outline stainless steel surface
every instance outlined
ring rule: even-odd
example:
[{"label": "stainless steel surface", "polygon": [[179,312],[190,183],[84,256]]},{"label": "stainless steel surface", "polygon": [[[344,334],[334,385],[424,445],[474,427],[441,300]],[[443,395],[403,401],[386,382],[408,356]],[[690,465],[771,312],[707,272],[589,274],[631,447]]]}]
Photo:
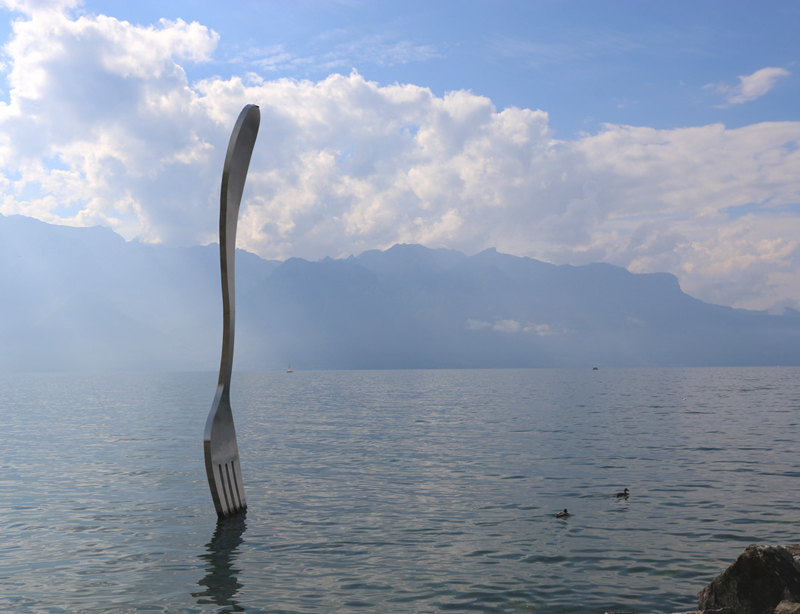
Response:
[{"label": "stainless steel surface", "polygon": [[233,356],[235,317],[235,279],[234,274],[236,231],[240,204],[249,165],[260,122],[260,111],[256,105],[246,105],[240,114],[234,127],[229,143],[223,170],[220,203],[220,250],[223,305],[223,337],[221,363],[217,391],[205,426],[204,443],[205,464],[212,497],[218,516],[223,518],[244,510],[247,506],[242,477],[238,447],[230,402],[230,390]]}]

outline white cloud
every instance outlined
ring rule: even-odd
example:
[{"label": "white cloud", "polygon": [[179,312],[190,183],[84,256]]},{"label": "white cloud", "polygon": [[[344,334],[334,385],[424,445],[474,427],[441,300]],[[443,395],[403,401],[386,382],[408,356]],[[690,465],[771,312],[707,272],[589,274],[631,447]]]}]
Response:
[{"label": "white cloud", "polygon": [[[170,240],[180,224],[197,233],[213,219],[210,195],[212,182],[197,181],[207,173],[211,158],[208,138],[215,135],[216,125],[198,106],[199,95],[189,87],[180,61],[208,61],[219,36],[197,23],[163,21],[156,27],[140,27],[105,16],[72,18],[62,11],[34,11],[29,20],[15,22],[13,37],[4,49],[11,62],[7,77],[10,94],[8,102],[0,104],[0,164],[10,184],[4,193],[0,212],[31,215],[50,222],[83,225],[105,223],[129,237],[136,235],[152,240]],[[200,204],[208,205],[205,218],[195,212]]]},{"label": "white cloud", "polygon": [[522,325],[517,321],[510,319],[504,319],[496,321],[492,328],[492,330],[505,333],[519,333],[522,329]]},{"label": "white cloud", "polygon": [[[407,40],[389,41],[381,36],[369,36],[358,40],[336,44],[328,51],[319,55],[298,56],[286,49],[281,44],[264,48],[251,48],[240,55],[234,62],[252,66],[260,70],[272,71],[279,70],[303,70],[309,74],[327,73],[338,70],[347,70],[356,64],[361,65],[395,66],[416,62],[422,62],[443,56],[434,45],[420,45]],[[343,31],[334,33],[339,36],[348,34]]]},{"label": "white cloud", "polygon": [[739,84],[735,86],[723,84],[709,84],[704,87],[708,89],[712,89],[724,95],[729,104],[740,104],[754,100],[763,96],[773,89],[779,79],[790,76],[789,71],[778,67],[768,67],[758,70],[750,75],[739,76]]},{"label": "white cloud", "polygon": [[406,40],[393,42],[387,41],[382,36],[369,36],[360,40],[339,45],[331,52],[325,55],[323,59],[338,65],[349,63],[356,59],[362,60],[366,59],[379,65],[389,66],[426,61],[433,58],[442,57],[436,47],[432,45],[420,45]]},{"label": "white cloud", "polygon": [[493,323],[479,320],[469,319],[465,323],[465,328],[472,331],[485,330],[490,330],[502,333],[514,334],[523,332],[540,336],[545,336],[557,334],[548,324],[523,323],[512,319],[496,319]]},{"label": "white cloud", "polygon": [[[181,64],[211,60],[219,37],[201,24],[176,21],[145,28],[102,16],[73,18],[64,10],[32,11],[28,20],[15,22],[13,36],[7,45],[9,98],[0,108],[0,214],[20,213],[56,223],[111,226],[126,237],[176,244],[215,241],[220,171],[231,127],[244,103],[260,104],[263,122],[251,166],[239,227],[239,245],[268,258],[341,256],[404,242],[476,252],[486,248],[563,263],[612,262],[637,272],[668,271],[678,275],[684,288],[700,298],[748,307],[766,307],[782,299],[800,297],[800,264],[797,239],[800,234],[800,122],[763,123],[732,130],[720,125],[670,130],[608,125],[599,133],[568,141],[553,139],[545,111],[513,108],[497,110],[490,99],[461,90],[437,97],[429,89],[413,85],[378,86],[354,72],[317,81],[267,80],[259,74],[189,83]],[[519,332],[550,334],[545,324],[515,323]],[[265,50],[279,63],[282,49]]]},{"label": "white cloud", "polygon": [[29,15],[36,13],[48,11],[59,11],[76,7],[83,4],[83,0],[0,0],[0,6]]},{"label": "white cloud", "polygon": [[528,323],[523,329],[524,332],[531,333],[541,336],[547,336],[552,335],[557,333],[547,324],[538,324]]}]

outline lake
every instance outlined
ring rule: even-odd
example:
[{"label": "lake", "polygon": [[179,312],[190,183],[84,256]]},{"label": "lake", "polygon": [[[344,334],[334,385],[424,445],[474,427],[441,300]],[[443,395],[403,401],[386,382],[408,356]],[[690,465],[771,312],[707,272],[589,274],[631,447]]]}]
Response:
[{"label": "lake", "polygon": [[[217,525],[205,475],[201,437],[216,385],[215,373],[35,374],[0,376],[0,493],[0,608],[19,613],[228,612],[531,612],[678,611],[696,607],[695,593],[732,562],[749,543],[796,543],[800,534],[800,454],[797,449],[800,408],[800,368],[721,368],[685,369],[346,371],[233,373],[232,400],[249,509],[245,518]],[[572,515],[564,521],[554,516],[565,507]],[[627,486],[629,499],[614,497]]]}]

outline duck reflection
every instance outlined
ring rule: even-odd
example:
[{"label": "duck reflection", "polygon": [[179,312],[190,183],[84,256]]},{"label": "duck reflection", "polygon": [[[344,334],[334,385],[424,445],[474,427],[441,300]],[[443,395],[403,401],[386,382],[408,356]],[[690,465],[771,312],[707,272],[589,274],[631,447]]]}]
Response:
[{"label": "duck reflection", "polygon": [[218,521],[212,539],[206,546],[207,552],[198,556],[205,562],[207,574],[197,583],[206,589],[193,594],[199,604],[215,604],[224,608],[220,613],[233,612],[245,612],[235,599],[237,593],[242,586],[237,577],[241,571],[234,566],[235,560],[239,553],[238,548],[243,541],[242,535],[246,529],[245,513],[241,513]]}]

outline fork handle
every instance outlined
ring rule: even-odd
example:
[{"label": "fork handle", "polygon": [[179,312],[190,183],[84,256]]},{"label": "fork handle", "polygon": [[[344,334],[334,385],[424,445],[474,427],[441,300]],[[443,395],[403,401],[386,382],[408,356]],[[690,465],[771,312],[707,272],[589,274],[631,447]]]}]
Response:
[{"label": "fork handle", "polygon": [[229,396],[233,358],[235,319],[235,252],[238,215],[246,178],[260,123],[260,111],[257,105],[246,105],[240,113],[231,135],[223,169],[220,202],[220,254],[223,303],[223,338],[221,362],[218,387],[222,387],[222,394],[227,400]]}]

